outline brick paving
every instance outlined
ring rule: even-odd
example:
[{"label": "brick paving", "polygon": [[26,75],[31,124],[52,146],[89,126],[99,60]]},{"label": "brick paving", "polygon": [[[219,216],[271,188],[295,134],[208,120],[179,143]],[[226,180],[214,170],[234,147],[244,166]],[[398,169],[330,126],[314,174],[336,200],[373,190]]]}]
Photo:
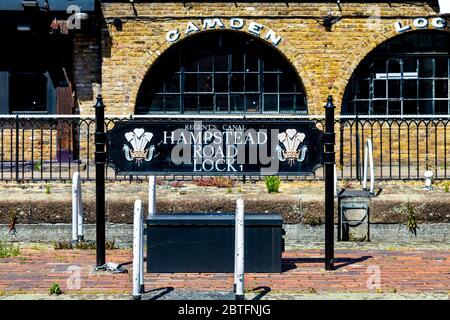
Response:
[{"label": "brick paving", "polygon": [[[286,298],[290,295],[312,294],[317,295],[339,293],[418,294],[440,294],[448,297],[450,293],[450,250],[440,250],[412,249],[407,250],[377,249],[336,249],[337,271],[325,271],[323,267],[323,249],[305,249],[303,250],[291,250],[284,253],[283,260],[284,273],[278,274],[245,274],[245,284],[247,292],[270,290],[271,295]],[[95,250],[69,250],[35,249],[22,249],[19,256],[0,259],[0,296],[6,297],[10,295],[47,293],[51,285],[56,282],[66,294],[128,295],[131,291],[132,282],[131,275],[131,266],[132,254],[130,249],[111,250],[107,252],[107,261],[122,263],[130,272],[126,274],[114,274],[102,272],[93,272],[92,267],[95,263]],[[228,292],[232,289],[233,274],[208,273],[152,274],[145,273],[146,290],[169,288],[168,291]],[[78,269],[74,266],[79,267],[81,279],[79,289],[74,281]],[[374,274],[380,270],[380,287],[376,285]],[[72,288],[67,287],[72,283]]]}]

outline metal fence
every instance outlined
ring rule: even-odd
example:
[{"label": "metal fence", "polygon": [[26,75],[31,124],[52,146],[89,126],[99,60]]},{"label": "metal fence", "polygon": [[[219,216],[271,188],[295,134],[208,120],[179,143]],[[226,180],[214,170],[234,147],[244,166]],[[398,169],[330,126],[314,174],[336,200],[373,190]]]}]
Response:
[{"label": "metal fence", "polygon": [[[436,179],[447,179],[449,174],[450,160],[448,137],[450,133],[450,116],[393,116],[388,118],[380,116],[357,117],[353,116],[341,116],[336,118],[336,163],[338,179],[360,180],[364,156],[364,145],[368,138],[372,139],[375,168],[375,178],[379,180],[413,180],[422,179],[425,170],[434,170]],[[83,180],[95,180],[94,144],[95,120],[93,116],[60,116],[6,115],[0,117],[0,181],[69,181],[75,171],[79,171]],[[302,120],[315,120],[318,128],[323,130],[324,120],[323,116],[246,115],[247,119],[287,118],[291,121]],[[156,118],[148,116],[115,116],[105,118],[106,129],[111,129],[118,120],[133,118]],[[111,168],[107,168],[106,176],[109,181],[136,179],[146,179],[143,177],[117,176]],[[314,175],[306,177],[282,177],[286,179],[323,179],[323,169],[318,169]],[[194,117],[197,119],[226,118],[242,118],[241,114],[233,116],[206,115]],[[183,180],[191,180],[193,176],[167,176],[166,179]],[[157,118],[181,118],[192,119],[192,116],[176,116],[170,115]],[[260,179],[260,177],[243,177],[243,179]]]}]

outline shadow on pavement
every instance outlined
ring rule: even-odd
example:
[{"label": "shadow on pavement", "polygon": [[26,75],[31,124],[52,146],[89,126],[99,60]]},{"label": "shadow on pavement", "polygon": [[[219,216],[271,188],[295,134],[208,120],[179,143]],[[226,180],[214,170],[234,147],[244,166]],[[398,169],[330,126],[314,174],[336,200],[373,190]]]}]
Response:
[{"label": "shadow on pavement", "polygon": [[[306,264],[310,263],[317,264],[325,264],[325,258],[283,258],[282,261],[282,272],[286,272],[297,268],[296,264]],[[335,270],[346,266],[365,261],[369,259],[373,258],[373,256],[364,256],[357,258],[335,258]]]},{"label": "shadow on pavement", "polygon": [[271,288],[266,286],[259,286],[261,287],[257,287],[252,290],[254,292],[258,292],[256,291],[262,290],[251,300],[259,300],[261,299],[271,291]]}]

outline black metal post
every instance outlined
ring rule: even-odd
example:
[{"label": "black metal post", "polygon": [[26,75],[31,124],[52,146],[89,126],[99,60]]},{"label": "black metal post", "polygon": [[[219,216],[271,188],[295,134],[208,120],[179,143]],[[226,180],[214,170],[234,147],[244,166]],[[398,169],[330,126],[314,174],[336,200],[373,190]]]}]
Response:
[{"label": "black metal post", "polygon": [[105,108],[101,94],[97,98],[97,102],[95,106],[95,122],[96,126],[95,135],[95,154],[96,176],[96,242],[97,266],[101,266],[106,263],[105,250],[105,175],[106,153],[105,148],[106,144],[105,121],[104,123]]},{"label": "black metal post", "polygon": [[360,159],[361,148],[360,144],[359,127],[359,120],[357,115],[356,114],[355,123],[355,134],[356,154],[356,179],[361,183],[362,183],[360,165],[361,160]]},{"label": "black metal post", "polygon": [[19,129],[19,117],[20,116],[16,115],[15,122],[15,166],[15,170],[16,182],[20,181],[19,180],[19,146],[20,148],[19,141],[20,136]]},{"label": "black metal post", "polygon": [[332,96],[329,96],[325,107],[325,116],[324,155],[325,179],[325,270],[334,270],[334,176],[335,154],[334,108]]}]

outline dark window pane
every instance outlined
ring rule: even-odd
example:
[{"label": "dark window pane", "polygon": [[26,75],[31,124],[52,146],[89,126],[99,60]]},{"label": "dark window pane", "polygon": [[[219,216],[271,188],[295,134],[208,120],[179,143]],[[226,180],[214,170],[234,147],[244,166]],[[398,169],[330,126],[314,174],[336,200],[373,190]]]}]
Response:
[{"label": "dark window pane", "polygon": [[449,93],[448,86],[448,80],[436,80],[435,83],[435,98],[448,98],[448,91]]},{"label": "dark window pane", "polygon": [[168,112],[179,112],[180,110],[180,103],[179,96],[177,95],[166,95],[165,100],[165,111]]},{"label": "dark window pane", "polygon": [[418,102],[416,101],[404,101],[403,104],[403,114],[408,115],[413,115],[417,114],[418,110],[417,111],[417,106]]},{"label": "dark window pane", "polygon": [[227,112],[228,110],[228,95],[216,95],[216,111],[223,112]]},{"label": "dark window pane", "polygon": [[[150,104],[149,106],[150,112],[159,112],[164,111],[164,103],[163,96],[157,95],[159,96],[154,96],[149,99]],[[147,107],[145,105],[141,107]]]},{"label": "dark window pane", "polygon": [[170,93],[179,93],[180,91],[180,75],[178,74],[174,74],[171,78],[166,81],[165,90],[165,92]]},{"label": "dark window pane", "polygon": [[198,79],[199,77],[199,92],[212,92],[212,75],[210,74],[199,74]]},{"label": "dark window pane", "polygon": [[259,59],[257,54],[255,53],[248,53],[246,56],[246,60],[245,71],[248,72],[255,72],[259,71]]},{"label": "dark window pane", "polygon": [[197,72],[198,70],[198,56],[197,58],[196,54],[190,53],[186,53],[184,56],[184,65],[185,71],[190,72]]},{"label": "dark window pane", "polygon": [[391,98],[399,98],[400,96],[401,87],[400,86],[400,80],[389,80],[388,83],[388,97]]},{"label": "dark window pane", "polygon": [[198,92],[198,74],[185,74],[185,92]]},{"label": "dark window pane", "polygon": [[294,81],[295,77],[294,75],[290,74],[282,74],[284,75],[280,75],[280,92],[287,92],[287,93],[296,91],[296,86],[295,88],[296,81]]},{"label": "dark window pane", "polygon": [[387,101],[373,101],[373,112],[374,114],[378,114],[382,115],[383,114],[387,114]]},{"label": "dark window pane", "polygon": [[433,114],[433,101],[429,100],[424,100],[426,101],[419,101],[419,113],[422,114]]},{"label": "dark window pane", "polygon": [[399,74],[401,71],[401,69],[399,60],[388,60],[388,70],[389,74],[393,73],[395,74]]},{"label": "dark window pane", "polygon": [[367,101],[357,101],[359,102],[355,102],[355,110],[356,114],[368,114],[369,112],[369,102]]},{"label": "dark window pane", "polygon": [[213,58],[211,53],[205,53],[207,54],[199,58],[199,71],[202,72],[207,72],[212,71]]},{"label": "dark window pane", "polygon": [[245,79],[245,91],[248,92],[259,92],[259,74],[246,74]]},{"label": "dark window pane", "polygon": [[37,74],[11,74],[9,81],[9,92],[10,112],[43,112],[47,111],[47,79],[44,74],[35,73]]},{"label": "dark window pane", "polygon": [[236,71],[243,72],[244,70],[244,56],[240,54],[234,54],[232,57],[232,71]]},{"label": "dark window pane", "polygon": [[275,59],[264,59],[264,71],[278,71],[279,69],[279,63],[278,59],[274,58]]},{"label": "dark window pane", "polygon": [[384,60],[375,60],[371,65],[371,69],[373,74],[381,73],[382,74],[386,74],[386,61]]},{"label": "dark window pane", "polygon": [[243,92],[244,90],[244,75],[242,74],[233,74],[231,77],[231,91],[234,92]]},{"label": "dark window pane", "polygon": [[350,102],[350,101],[348,102],[344,102],[343,107],[343,114],[355,114],[355,102]]},{"label": "dark window pane", "polygon": [[190,95],[186,94],[184,97],[184,111],[187,112],[198,112],[198,95]]},{"label": "dark window pane", "polygon": [[246,95],[246,100],[247,112],[259,112],[259,95],[253,94],[255,95],[249,94]]},{"label": "dark window pane", "polygon": [[417,59],[415,58],[407,58],[403,60],[403,71],[404,73],[408,72],[408,73],[412,72],[413,73],[417,72]]},{"label": "dark window pane", "polygon": [[214,110],[214,102],[213,95],[207,94],[205,95],[200,95],[199,97],[199,101],[200,111],[205,112],[213,112]]},{"label": "dark window pane", "polygon": [[228,74],[215,74],[215,84],[214,82],[216,92],[228,92]]},{"label": "dark window pane", "polygon": [[436,58],[435,63],[436,63],[435,70],[436,72],[435,77],[440,78],[448,78],[449,58]]},{"label": "dark window pane", "polygon": [[264,92],[271,92],[273,93],[278,92],[278,88],[277,79],[278,75],[276,74],[266,74],[268,73],[264,74]]},{"label": "dark window pane", "polygon": [[433,80],[419,80],[419,97],[422,98],[432,98],[433,96]]},{"label": "dark window pane", "polygon": [[290,94],[281,94],[280,97],[280,112],[293,112],[295,104],[294,103],[294,95]]},{"label": "dark window pane", "polygon": [[268,112],[277,112],[278,110],[278,95],[274,94],[265,94],[264,97],[264,107],[263,111]]},{"label": "dark window pane", "polygon": [[433,69],[434,71],[433,63],[433,59],[431,58],[423,58],[425,59],[420,59],[419,64],[419,76],[420,78],[429,77],[433,77]]},{"label": "dark window pane", "polygon": [[406,98],[417,98],[417,80],[404,80],[403,83],[403,97]]},{"label": "dark window pane", "polygon": [[357,99],[369,99],[369,88],[370,84],[368,80],[362,80],[358,81],[355,81],[354,84],[354,94],[355,94]]},{"label": "dark window pane", "polygon": [[219,53],[218,55],[217,53],[214,59],[214,67],[216,72],[221,71],[223,72],[228,71],[228,55],[224,53]]},{"label": "dark window pane", "polygon": [[386,81],[384,80],[374,80],[374,98],[386,98]]},{"label": "dark window pane", "polygon": [[389,101],[388,114],[392,115],[396,115],[401,114],[401,102],[399,101]]},{"label": "dark window pane", "polygon": [[244,95],[240,95],[232,94],[230,97],[230,111],[233,112],[241,112],[245,111],[244,100]]},{"label": "dark window pane", "polygon": [[439,100],[435,101],[435,113],[438,114],[448,114],[449,112],[449,107],[448,109],[449,101],[447,100]]}]

